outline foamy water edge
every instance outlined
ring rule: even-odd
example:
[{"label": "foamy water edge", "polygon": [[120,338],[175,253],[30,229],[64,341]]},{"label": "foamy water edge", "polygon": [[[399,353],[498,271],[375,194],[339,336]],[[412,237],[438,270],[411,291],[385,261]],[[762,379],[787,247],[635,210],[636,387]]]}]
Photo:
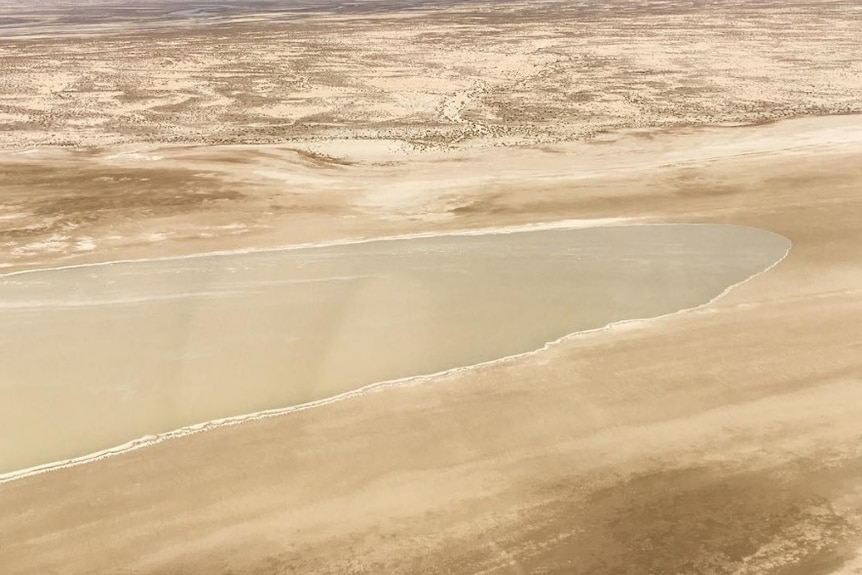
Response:
[{"label": "foamy water edge", "polygon": [[[563,220],[554,222],[448,231],[415,233],[390,236],[315,242],[263,248],[251,248],[149,258],[113,260],[42,268],[23,269],[0,274],[0,280],[21,275],[77,269],[104,267],[120,264],[128,264],[173,261],[262,253],[270,253],[363,244],[379,242],[446,237],[474,236],[556,230],[633,225],[704,225],[702,224],[684,224],[650,223],[647,218],[595,218],[597,219]],[[728,225],[726,224],[707,224],[711,225]]]},{"label": "foamy water edge", "polygon": [[[326,398],[283,408],[276,408],[189,425],[175,430],[141,437],[117,446],[85,455],[0,474],[0,485],[41,474],[95,462],[174,439],[178,439],[211,430],[309,410],[393,387],[405,387],[444,377],[539,354],[563,342],[595,333],[618,329],[625,326],[650,322],[705,308],[720,300],[734,289],[772,270],[787,258],[793,246],[789,238],[782,236],[788,243],[788,247],[782,256],[766,268],[726,288],[720,293],[703,304],[652,317],[618,320],[601,327],[573,332],[546,343],[539,348],[474,364],[452,368],[430,374],[423,374],[375,383]],[[283,247],[237,250],[136,260],[123,260],[18,271],[0,275],[0,279],[23,274],[141,262],[182,260],[196,258],[282,251],[386,241],[452,236],[476,236],[548,230],[640,225],[645,226],[669,226],[734,225],[728,224],[673,223],[666,222],[650,223],[640,219],[616,218],[603,218],[590,220],[565,220],[554,222],[448,232],[427,233],[287,246]],[[778,235],[766,229],[762,231]]]}]

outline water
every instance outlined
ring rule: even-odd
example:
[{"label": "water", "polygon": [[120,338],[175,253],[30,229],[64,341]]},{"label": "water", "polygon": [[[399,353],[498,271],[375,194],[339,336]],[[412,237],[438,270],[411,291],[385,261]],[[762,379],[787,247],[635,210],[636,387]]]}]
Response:
[{"label": "water", "polygon": [[0,276],[0,473],[94,452],[138,437],[208,420],[311,401],[376,382],[441,371],[529,351],[569,333],[602,326],[618,320],[656,316],[705,303],[730,286],[770,266],[786,252],[788,240],[761,230],[732,226],[661,225],[575,229],[380,241],[349,245],[117,264]]}]

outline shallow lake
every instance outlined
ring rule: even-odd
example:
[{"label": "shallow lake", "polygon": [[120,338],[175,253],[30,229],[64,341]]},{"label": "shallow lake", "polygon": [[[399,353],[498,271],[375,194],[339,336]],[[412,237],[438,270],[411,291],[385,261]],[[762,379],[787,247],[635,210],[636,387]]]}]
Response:
[{"label": "shallow lake", "polygon": [[305,403],[381,381],[432,373],[533,350],[561,336],[627,319],[653,317],[706,303],[728,287],[778,262],[790,245],[787,239],[763,230],[725,225],[639,225],[400,239],[251,253],[135,262],[0,275],[0,473],[90,453],[142,436],[222,417]]}]

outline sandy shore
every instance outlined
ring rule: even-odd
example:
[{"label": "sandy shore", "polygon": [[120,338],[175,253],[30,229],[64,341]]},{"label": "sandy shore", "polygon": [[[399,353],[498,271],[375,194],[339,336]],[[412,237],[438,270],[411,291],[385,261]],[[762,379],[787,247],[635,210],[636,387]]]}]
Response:
[{"label": "sandy shore", "polygon": [[[140,573],[275,572],[507,572],[515,569],[583,573],[655,572],[836,573],[854,561],[862,519],[862,502],[857,488],[862,430],[860,401],[862,290],[859,261],[862,176],[860,118],[837,117],[730,130],[659,134],[639,146],[627,170],[602,170],[602,160],[594,158],[588,182],[572,193],[572,180],[556,175],[569,169],[571,158],[561,154],[541,165],[512,163],[506,179],[477,197],[475,187],[465,186],[461,197],[507,207],[504,211],[477,210],[476,221],[518,222],[556,217],[648,217],[653,221],[728,222],[768,229],[792,239],[794,250],[781,265],[703,310],[575,338],[540,354],[281,417],[195,435],[92,464],[0,486],[0,556],[7,573],[53,572],[88,573],[122,567]],[[469,161],[472,174],[501,174],[481,171],[500,159],[479,156]],[[608,154],[625,153],[634,136],[603,145]]]},{"label": "sandy shore", "polygon": [[0,484],[0,574],[71,574],[479,573],[803,575],[862,574],[862,116],[862,12],[855,0],[668,2],[479,1],[245,2],[214,11],[194,1],[69,3],[0,0],[0,272],[117,261],[587,220],[744,225],[775,232],[794,242],[788,258],[703,309],[573,337],[536,353],[293,413],[179,438],[89,464]]}]

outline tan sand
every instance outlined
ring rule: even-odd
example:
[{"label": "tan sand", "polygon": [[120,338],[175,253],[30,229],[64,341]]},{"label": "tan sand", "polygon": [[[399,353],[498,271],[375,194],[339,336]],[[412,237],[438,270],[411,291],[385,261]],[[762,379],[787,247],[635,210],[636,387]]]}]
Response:
[{"label": "tan sand", "polygon": [[140,13],[141,26],[105,20],[104,9],[79,7],[74,22],[48,5],[0,0],[26,22],[6,23],[0,43],[0,178],[0,265],[4,271],[98,261],[596,218],[630,218],[641,222],[727,223],[767,229],[791,239],[795,249],[780,265],[700,310],[573,338],[542,352],[281,417],[205,432],[100,461],[0,485],[0,572],[77,574],[480,573],[821,575],[858,573],[862,562],[862,227],[862,124],[860,102],[862,13],[854,0],[609,3],[550,1],[436,4],[422,9],[286,17],[246,14],[207,25]]},{"label": "tan sand", "polygon": [[[862,139],[846,137],[859,120],[839,117],[722,132],[747,143],[737,155],[727,146],[718,158],[710,151],[718,142],[715,131],[658,137],[642,146],[638,164],[626,172],[598,173],[573,197],[570,183],[515,176],[486,193],[496,205],[514,206],[495,219],[542,218],[550,204],[558,216],[602,216],[650,216],[656,220],[732,222],[769,229],[793,239],[794,249],[784,263],[704,310],[573,339],[542,354],[282,417],[197,435],[99,462],[3,485],[0,493],[3,568],[9,573],[106,571],[121,565],[134,572],[425,572],[450,568],[463,572],[545,569],[569,572],[697,572],[712,564],[716,572],[770,573],[795,564],[830,571],[854,554],[862,506],[856,487],[862,419],[859,397],[862,296],[858,257]],[[525,205],[519,198],[535,198],[541,184],[543,202]],[[606,145],[624,150],[629,139]]]}]

